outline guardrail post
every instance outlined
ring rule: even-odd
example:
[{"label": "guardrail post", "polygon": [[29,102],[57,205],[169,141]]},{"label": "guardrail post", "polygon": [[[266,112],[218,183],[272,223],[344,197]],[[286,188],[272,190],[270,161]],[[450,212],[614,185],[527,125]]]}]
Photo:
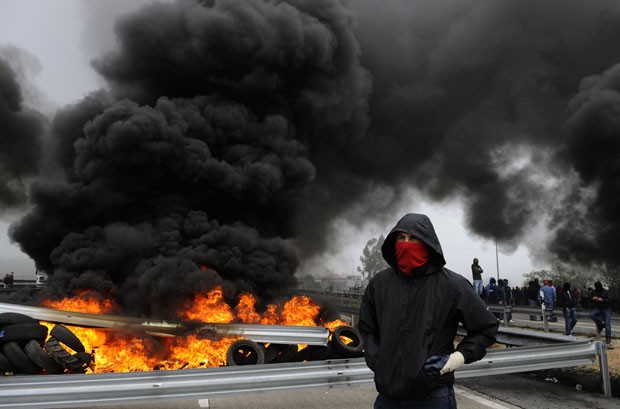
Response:
[{"label": "guardrail post", "polygon": [[544,332],[549,332],[549,322],[550,312],[544,308],[544,303],[541,307],[542,311],[542,315],[544,327]]},{"label": "guardrail post", "polygon": [[602,342],[598,341],[596,342],[599,359],[599,365],[602,381],[603,392],[605,396],[610,398],[612,397],[610,377],[609,370],[607,354],[607,346]]},{"label": "guardrail post", "polygon": [[505,305],[503,308],[503,317],[504,323],[506,326],[510,326],[510,322],[509,319],[513,316],[511,315],[512,307],[511,305]]}]

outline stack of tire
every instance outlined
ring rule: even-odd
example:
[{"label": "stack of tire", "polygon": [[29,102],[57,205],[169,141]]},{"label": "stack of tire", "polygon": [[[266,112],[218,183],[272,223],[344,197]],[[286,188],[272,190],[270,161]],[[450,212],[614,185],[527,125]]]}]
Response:
[{"label": "stack of tire", "polygon": [[[55,325],[48,335],[48,328],[29,316],[23,314],[7,312],[9,313],[0,313],[0,375],[7,374],[33,374],[50,373],[54,374],[67,373],[84,373],[87,368],[93,364],[93,356],[85,351],[84,346],[77,336],[67,328],[61,325]],[[75,352],[70,353],[67,348]]]},{"label": "stack of tire", "polygon": [[[300,350],[297,345],[281,344],[271,344],[267,345],[244,339],[235,341],[227,350],[227,366],[256,365],[274,363],[312,361],[332,359],[353,358],[363,356],[363,343],[359,331],[352,326],[340,326],[334,329],[329,343],[325,346],[308,346]],[[346,343],[341,337],[347,337],[352,342]]]}]

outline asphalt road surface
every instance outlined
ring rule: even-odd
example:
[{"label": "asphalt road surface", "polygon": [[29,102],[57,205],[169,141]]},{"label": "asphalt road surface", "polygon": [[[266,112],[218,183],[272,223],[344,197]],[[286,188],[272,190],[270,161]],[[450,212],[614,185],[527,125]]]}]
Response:
[{"label": "asphalt road surface", "polygon": [[[457,404],[459,409],[601,409],[620,408],[620,398],[606,398],[601,394],[575,390],[574,387],[542,380],[538,377],[526,374],[515,374],[490,377],[472,378],[459,381],[456,386]],[[115,409],[196,409],[202,408],[219,409],[353,409],[372,408],[376,393],[373,386],[356,386],[347,388],[327,389],[311,389],[293,392],[271,392],[267,393],[170,402],[109,406]]]},{"label": "asphalt road surface", "polygon": [[[120,409],[195,409],[203,408],[218,409],[346,409],[355,409],[372,408],[376,395],[374,386],[355,386],[355,387],[331,389],[315,389],[293,392],[276,392],[228,397],[181,401],[152,404],[117,405],[109,408]],[[458,409],[514,409],[520,407],[505,403],[465,387],[456,387]]]}]

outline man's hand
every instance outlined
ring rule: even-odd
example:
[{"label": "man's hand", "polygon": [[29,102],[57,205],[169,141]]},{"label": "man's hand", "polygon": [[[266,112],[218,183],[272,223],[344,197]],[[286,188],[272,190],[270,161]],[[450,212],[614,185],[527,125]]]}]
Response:
[{"label": "man's hand", "polygon": [[464,355],[460,352],[456,351],[450,355],[445,365],[440,371],[440,375],[442,375],[449,372],[453,372],[464,364],[465,360]]}]

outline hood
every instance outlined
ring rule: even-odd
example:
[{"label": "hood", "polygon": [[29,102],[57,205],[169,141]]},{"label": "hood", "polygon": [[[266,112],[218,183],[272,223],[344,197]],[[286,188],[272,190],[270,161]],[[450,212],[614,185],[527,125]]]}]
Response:
[{"label": "hood", "polygon": [[425,214],[419,214],[409,213],[400,219],[387,236],[382,246],[382,254],[387,263],[396,271],[399,271],[396,261],[395,248],[396,234],[399,232],[409,233],[425,243],[429,248],[431,252],[431,260],[428,262],[439,267],[443,267],[445,263],[442,249],[430,219]]}]

